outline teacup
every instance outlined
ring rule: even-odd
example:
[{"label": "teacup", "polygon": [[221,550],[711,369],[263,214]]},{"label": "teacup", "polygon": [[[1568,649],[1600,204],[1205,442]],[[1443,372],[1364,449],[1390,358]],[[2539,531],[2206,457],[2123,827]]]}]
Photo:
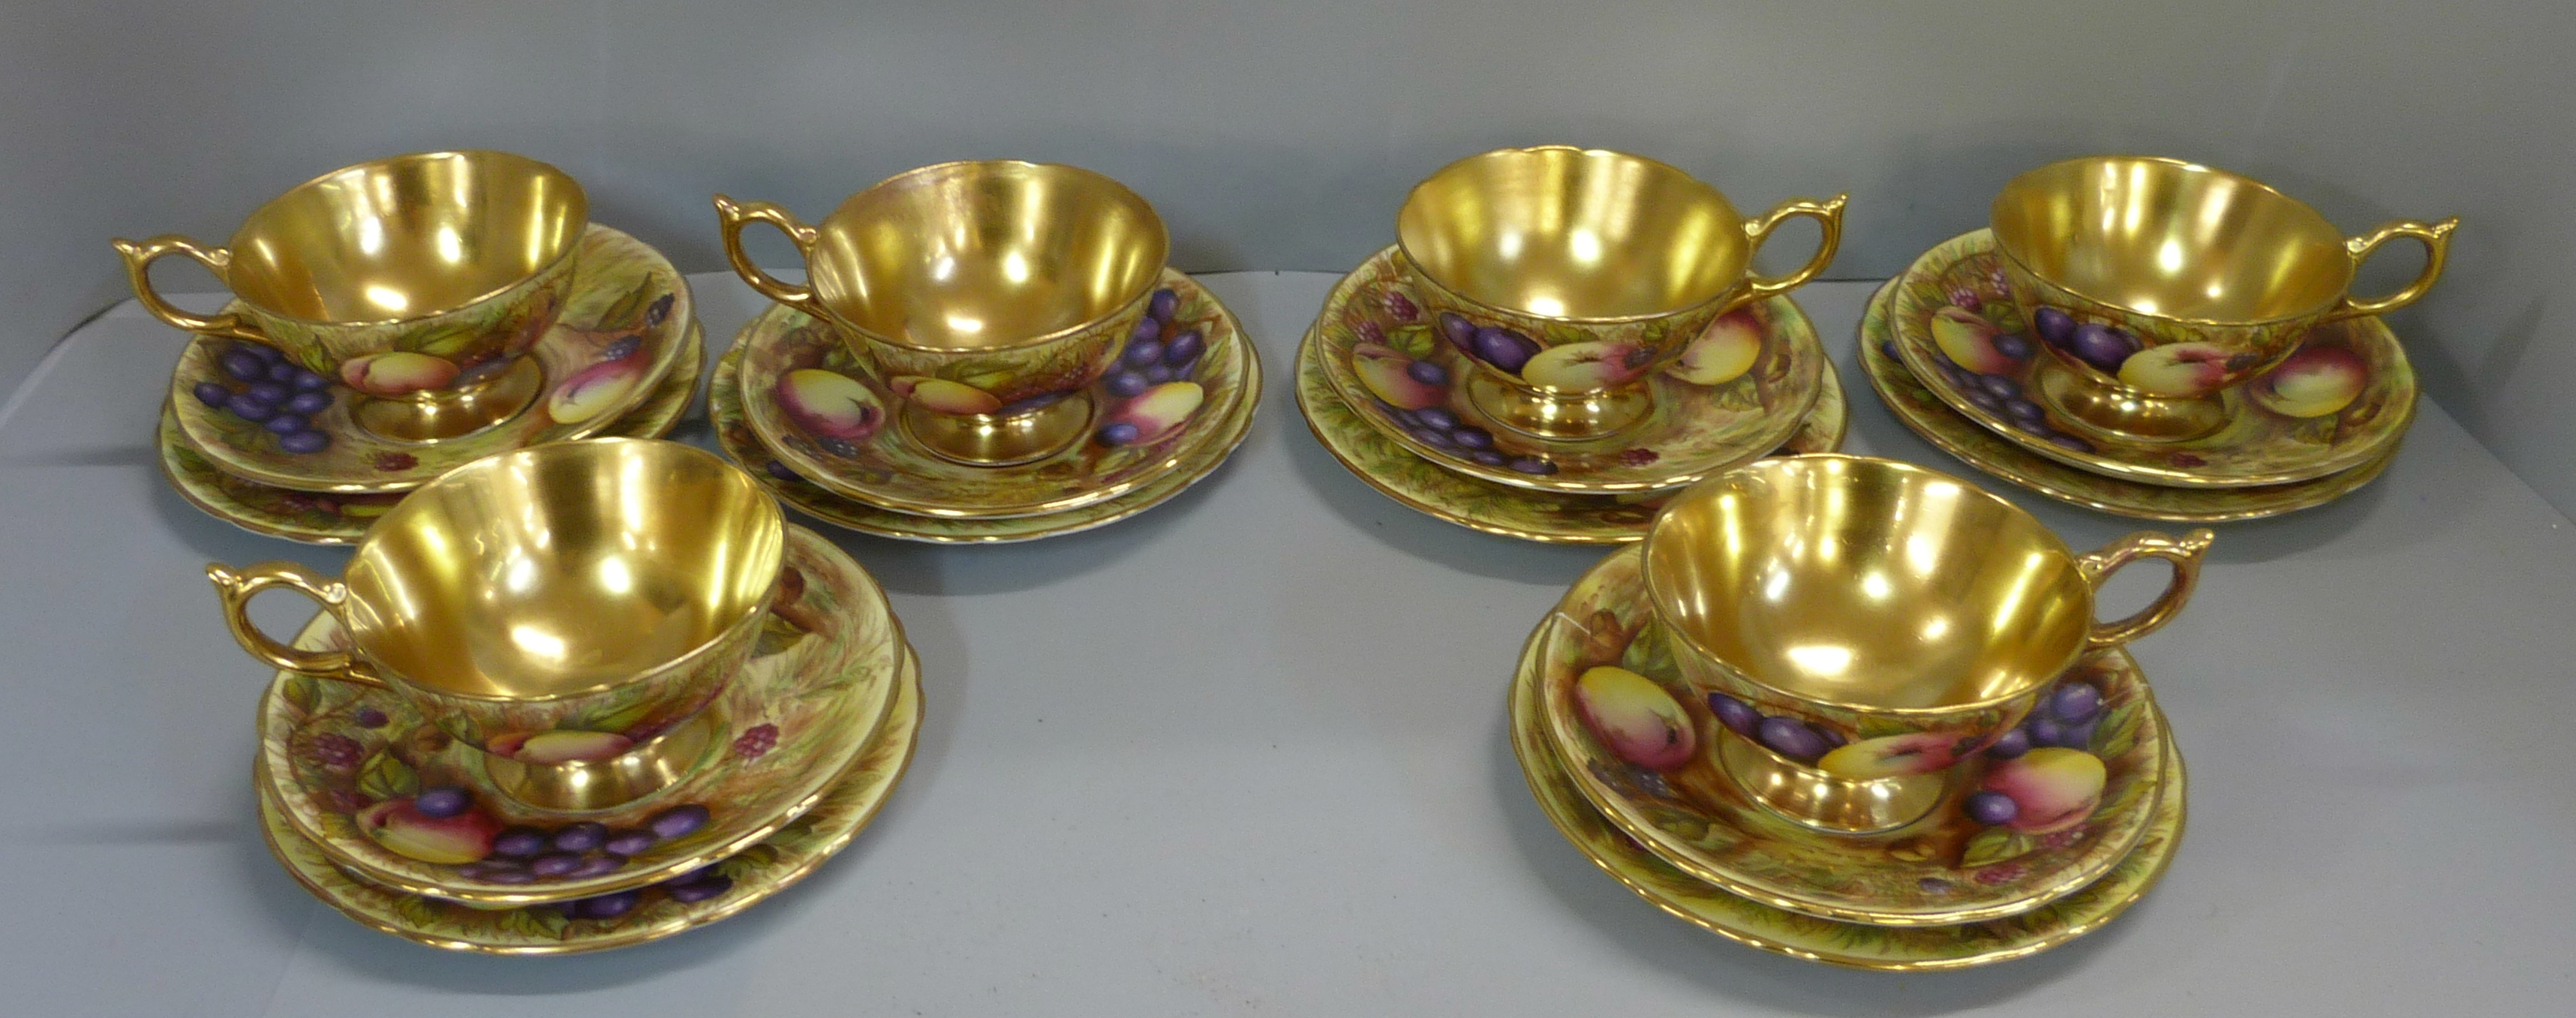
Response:
[{"label": "teacup", "polygon": [[[2204,528],[2178,538],[2142,531],[2079,555],[2026,511],[1957,478],[1896,461],[1819,453],[1760,461],[1687,487],[1660,511],[1645,540],[1643,574],[1656,620],[1668,631],[1678,669],[1719,716],[1715,761],[1750,796],[1792,820],[1829,832],[1857,834],[1893,830],[1921,818],[1943,798],[1958,764],[2015,728],[2056,678],[2084,656],[2140,638],[2170,621],[2187,602],[2213,534]],[[2144,556],[2170,561],[2173,577],[2155,602],[2128,619],[2104,624],[2093,619],[2095,593],[2111,572]]]},{"label": "teacup", "polygon": [[[1727,311],[1794,289],[1822,271],[1837,253],[1845,195],[1821,202],[1793,198],[1756,219],[1744,219],[1718,189],[1662,162],[1617,152],[1545,146],[1487,152],[1449,164],[1413,188],[1397,216],[1399,259],[1443,336],[1478,368],[1468,382],[1470,398],[1498,423],[1536,438],[1572,441],[1608,436],[1642,419],[1653,407],[1646,379],[1709,332],[1710,343],[1738,342],[1730,330],[1708,330]],[[1782,277],[1752,275],[1751,259],[1775,228],[1792,217],[1813,217],[1821,227],[1820,244],[1804,266]]]},{"label": "teacup", "polygon": [[[1004,466],[1048,458],[1085,438],[1095,409],[1084,389],[1106,372],[1129,336],[1155,327],[1144,322],[1167,259],[1168,239],[1161,218],[1140,196],[1105,175],[1070,166],[1010,161],[940,163],[894,176],[854,195],[811,227],[775,204],[715,196],[726,254],[741,278],[769,299],[831,324],[862,363],[871,363],[902,403],[901,419],[916,441],[943,458],[969,465]],[[784,283],[756,267],[741,245],[741,230],[748,222],[766,222],[788,235],[805,262],[807,284]]]},{"label": "teacup", "polygon": [[[587,217],[586,193],[573,178],[551,165],[500,151],[458,151],[406,155],[350,166],[303,183],[254,210],[223,247],[208,247],[175,233],[138,242],[116,239],[138,301],[154,316],[179,329],[270,344],[303,367],[363,394],[352,415],[362,427],[396,440],[431,441],[470,433],[513,417],[539,396],[545,382],[535,360],[525,355],[552,325],[567,298]],[[207,267],[237,298],[229,311],[204,316],[175,307],[156,292],[147,274],[151,262],[170,254],[184,255]]]},{"label": "teacup", "polygon": [[[2108,437],[2150,441],[2183,441],[2222,428],[2229,418],[2218,393],[2263,374],[2295,353],[2307,332],[2324,323],[2393,311],[2419,300],[2440,276],[2456,221],[2393,220],[2350,240],[2314,209],[2250,178],[2177,160],[2145,157],[2088,157],[2049,164],[2014,177],[1992,203],[1991,229],[2012,296],[2038,341],[2055,355],[2042,365],[2038,393],[2067,417]],[[2349,291],[2359,264],[2385,243],[2404,236],[2426,247],[2426,263],[2413,281],[2385,298],[2360,299]]]},{"label": "teacup", "polygon": [[[416,489],[369,528],[339,581],[287,562],[208,567],[233,634],[254,658],[281,669],[394,690],[450,736],[485,751],[504,780],[531,768],[592,766],[590,779],[529,777],[519,782],[556,808],[600,808],[677,778],[695,759],[690,740],[663,738],[688,726],[722,692],[753,650],[780,570],[784,526],[776,502],[743,471],[706,451],[667,441],[609,438],[540,445],[477,460]],[[274,587],[304,593],[336,618],[347,637],[347,650],[310,650],[286,646],[259,629],[245,613],[253,595]]]}]

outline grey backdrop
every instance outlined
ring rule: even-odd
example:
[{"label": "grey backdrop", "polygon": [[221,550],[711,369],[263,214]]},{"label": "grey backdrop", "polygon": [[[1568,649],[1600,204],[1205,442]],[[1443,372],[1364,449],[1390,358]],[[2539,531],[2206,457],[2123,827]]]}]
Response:
[{"label": "grey backdrop", "polygon": [[[513,149],[564,165],[591,189],[595,219],[639,234],[694,271],[719,267],[707,197],[718,189],[819,215],[849,191],[916,164],[972,156],[1073,161],[1120,177],[1157,204],[1171,224],[1182,269],[1345,269],[1384,242],[1404,188],[1448,159],[1494,146],[1564,141],[1654,154],[1710,178],[1750,209],[1794,194],[1854,194],[1838,278],[1885,277],[1930,244],[1980,224],[1992,190],[2017,170],[2063,156],[2124,149],[2197,159],[2266,178],[2357,232],[2388,216],[2462,216],[2450,275],[2429,301],[2394,317],[2435,397],[2563,512],[2576,505],[2576,356],[2564,286],[2576,244],[2576,127],[2569,105],[2576,4],[2189,0],[2167,3],[1607,0],[1578,4],[1504,0],[1092,0],[891,2],[614,0],[549,4],[490,0],[14,3],[0,25],[0,303],[0,384],[22,379],[53,340],[124,292],[107,237],[182,230],[216,242],[257,202],[320,171],[395,152],[464,145]],[[2408,252],[2370,277],[2382,286],[2414,270]]]}]

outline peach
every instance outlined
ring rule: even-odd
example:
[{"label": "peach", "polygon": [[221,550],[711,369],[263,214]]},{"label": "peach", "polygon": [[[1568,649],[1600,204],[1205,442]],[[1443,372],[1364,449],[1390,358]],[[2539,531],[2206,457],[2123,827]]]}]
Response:
[{"label": "peach", "polygon": [[1932,773],[1950,767],[1958,761],[1964,750],[1973,750],[1978,740],[1972,736],[1926,732],[1917,732],[1866,739],[1846,744],[1824,755],[1817,763],[1818,767],[1839,777],[1862,780]]},{"label": "peach", "polygon": [[897,393],[937,413],[956,415],[970,415],[991,413],[1002,408],[1002,402],[990,393],[976,387],[957,382],[922,376],[897,376],[890,383]]},{"label": "peach", "polygon": [[1696,747],[1696,731],[1682,704],[1655,682],[1633,671],[1602,665],[1588,670],[1576,679],[1574,697],[1585,724],[1615,755],[1633,764],[1658,771],[1673,771],[1689,762]]},{"label": "peach", "polygon": [[2302,349],[2246,388],[2249,396],[2260,406],[2275,413],[2298,418],[2324,417],[2339,412],[2358,396],[2367,383],[2369,374],[2366,364],[2349,350],[2336,347]]},{"label": "peach", "polygon": [[[1439,405],[1447,400],[1446,386],[1430,384],[1416,374],[1418,362],[1389,346],[1363,342],[1352,349],[1352,360],[1354,371],[1368,390],[1382,400],[1402,410],[1416,410]],[[1421,373],[1445,378],[1436,364]]]},{"label": "peach", "polygon": [[2124,384],[2156,396],[2185,397],[2204,395],[2220,388],[2228,376],[2229,350],[2218,345],[2199,342],[2183,342],[2145,348],[2130,356],[2121,365],[2117,376]]},{"label": "peach", "polygon": [[478,861],[490,855],[493,838],[503,829],[497,821],[473,809],[446,818],[433,818],[420,813],[410,797],[381,801],[359,812],[355,818],[360,829],[381,846],[404,857],[435,864],[459,865]]},{"label": "peach", "polygon": [[1589,391],[1621,385],[1641,377],[1651,360],[1650,352],[1633,344],[1614,341],[1595,341],[1569,344],[1544,349],[1529,358],[1520,370],[1521,377],[1534,385],[1558,390]]},{"label": "peach", "polygon": [[552,764],[604,760],[623,754],[635,744],[631,738],[616,733],[575,730],[552,730],[534,733],[515,733],[494,737],[486,742],[486,748],[494,754],[532,764]]},{"label": "peach", "polygon": [[1930,331],[1937,346],[1955,364],[1973,373],[1992,375],[2011,375],[2020,364],[1998,350],[1995,343],[1998,333],[1994,326],[1980,315],[1956,306],[1945,306],[1934,314],[1930,323]]},{"label": "peach", "polygon": [[547,411],[550,418],[559,423],[570,424],[595,417],[615,405],[639,385],[645,373],[643,358],[630,357],[596,363],[573,374],[556,387],[547,400]]},{"label": "peach", "polygon": [[1690,342],[1676,362],[1665,370],[1668,375],[1693,384],[1713,386],[1729,382],[1745,374],[1758,359],[1762,349],[1762,336],[1757,323],[1748,312],[1736,311],[1719,317]]},{"label": "peach", "polygon": [[2006,826],[2021,833],[2047,833],[2069,828],[2087,819],[2098,805],[2108,775],[2101,760],[2084,751],[2058,747],[2035,748],[2020,757],[1995,763],[1983,779],[1982,788],[2010,797],[2016,808],[2015,816]]},{"label": "peach", "polygon": [[456,363],[439,357],[419,353],[395,351],[359,356],[343,362],[340,369],[341,380],[351,388],[370,396],[391,397],[441,387],[455,379],[461,369]]},{"label": "peach", "polygon": [[799,427],[811,435],[863,443],[878,431],[886,417],[874,393],[862,382],[837,372],[807,367],[786,373],[776,384],[775,395],[782,410]]},{"label": "peach", "polygon": [[1108,428],[1126,424],[1134,428],[1135,436],[1113,444],[1131,444],[1154,441],[1184,424],[1204,400],[1204,389],[1195,382],[1177,381],[1154,386],[1118,405],[1109,416]]}]

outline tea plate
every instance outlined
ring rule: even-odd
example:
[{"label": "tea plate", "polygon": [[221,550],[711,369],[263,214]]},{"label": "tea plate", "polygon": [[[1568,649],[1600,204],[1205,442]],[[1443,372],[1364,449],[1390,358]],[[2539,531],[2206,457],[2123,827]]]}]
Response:
[{"label": "tea plate", "polygon": [[2172,740],[2164,741],[2163,786],[2147,828],[2135,847],[2098,881],[2040,908],[2008,918],[1943,926],[1884,926],[1831,920],[1767,906],[1700,881],[1650,851],[1592,807],[1552,747],[1540,694],[1547,666],[1540,649],[1560,619],[1552,614],[1526,645],[1511,687],[1510,722],[1513,749],[1532,793],[1554,827],[1600,869],[1663,911],[1728,939],[1768,952],[1840,966],[1880,971],[1932,971],[1962,969],[2034,955],[2102,927],[2141,898],[2164,875],[2186,827],[2186,767]]},{"label": "tea plate", "polygon": [[[2418,393],[2415,375],[2393,332],[2377,317],[2351,319],[2314,328],[2288,362],[2262,377],[2221,393],[2229,423],[2203,437],[2168,443],[2124,441],[2080,430],[2032,395],[2040,365],[2052,356],[2023,321],[2004,284],[1990,232],[1980,229],[1935,246],[1895,281],[1886,318],[1901,360],[1916,379],[1956,412],[2025,451],[2085,471],[2130,481],[2193,488],[2261,486],[2307,481],[2355,469],[2387,456],[2413,421]],[[1961,355],[1995,371],[1981,375],[1958,362]],[[1948,353],[1935,329],[1961,349]]]},{"label": "tea plate", "polygon": [[294,830],[259,778],[263,832],[271,852],[295,879],[323,901],[364,926],[420,943],[449,950],[508,955],[573,954],[652,942],[728,918],[793,885],[847,845],[873,818],[904,774],[916,746],[921,713],[917,658],[906,652],[887,722],[812,807],[755,845],[711,865],[649,887],[563,903],[509,907],[478,907],[444,898],[406,893],[372,884],[337,867],[323,851]]},{"label": "tea plate", "polygon": [[[885,380],[828,325],[780,305],[764,310],[740,331],[732,348],[741,352],[738,389],[743,416],[762,445],[789,470],[835,496],[903,513],[959,519],[1047,515],[1109,501],[1152,483],[1217,442],[1236,405],[1257,400],[1257,355],[1239,324],[1214,296],[1185,275],[1167,269],[1162,284],[1179,298],[1163,332],[1171,341],[1122,347],[1121,365],[1089,388],[1095,424],[1091,435],[1065,452],[1031,463],[1007,467],[966,466],[941,459],[889,421],[899,401]],[[1113,416],[1150,416],[1156,430],[1114,435],[1111,426],[1097,423]],[[1185,336],[1197,336],[1192,354],[1178,350]]]},{"label": "tea plate", "polygon": [[1611,436],[1578,442],[1540,441],[1496,425],[1469,397],[1467,381],[1478,369],[1421,309],[1389,246],[1345,276],[1330,294],[1312,329],[1330,383],[1362,420],[1414,455],[1464,475],[1500,485],[1544,492],[1591,494],[1638,493],[1675,488],[1771,452],[1790,438],[1822,394],[1826,357],[1804,313],[1785,295],[1722,316],[1697,338],[1684,360],[1704,366],[1704,384],[1682,378],[1694,370],[1677,361],[1647,378],[1655,407],[1639,422]]},{"label": "tea plate", "polygon": [[1899,420],[1927,441],[1977,469],[2047,497],[2079,506],[2126,517],[2181,522],[2221,522],[2273,516],[2328,503],[2375,480],[2395,457],[2403,441],[2390,442],[2377,457],[2348,470],[2307,481],[2276,485],[2215,488],[2181,488],[2121,479],[2077,469],[2031,453],[1962,416],[1922,384],[1902,362],[1886,328],[1892,291],[1884,287],[1870,302],[1858,330],[1862,371],[1877,395]]},{"label": "tea plate", "polygon": [[[424,723],[398,693],[280,672],[263,701],[259,727],[267,789],[295,831],[346,870],[395,890],[481,904],[526,904],[589,897],[652,884],[734,854],[771,834],[814,804],[885,719],[903,652],[902,633],[879,586],[853,560],[811,530],[790,526],[777,597],[752,658],[710,709],[721,726],[697,768],[671,787],[628,806],[578,813],[535,810],[493,790],[482,770],[483,755]],[[304,628],[297,646],[328,647],[343,639],[327,613]],[[421,794],[436,789],[462,790],[460,811],[423,809]],[[601,717],[587,727],[641,742],[659,733],[617,729],[615,719]]]},{"label": "tea plate", "polygon": [[[253,533],[320,545],[355,544],[374,521],[407,493],[318,493],[279,488],[238,478],[222,471],[189,441],[173,405],[165,403],[157,440],[162,475],[185,500],[210,515]],[[644,403],[599,432],[606,436],[657,438],[667,434],[688,410],[703,372],[703,331],[693,321],[687,331],[676,363]]]},{"label": "tea plate", "polygon": [[[2125,856],[2148,825],[2161,782],[2163,733],[2137,665],[2120,649],[2094,655],[2061,677],[2048,697],[2080,683],[2084,710],[2060,718],[2043,709],[2028,730],[2034,747],[2010,765],[1981,756],[1968,762],[1947,796],[1923,819],[1898,830],[1867,837],[1823,835],[1771,812],[1748,797],[1714,760],[1716,739],[1728,737],[1712,710],[1682,680],[1644,592],[1638,551],[1613,552],[1575,583],[1538,639],[1542,702],[1552,746],[1592,805],[1662,858],[1705,882],[1768,905],[1832,919],[1883,925],[1946,925],[2000,918],[2031,910],[2093,882]],[[1661,742],[1647,758],[1657,769],[1623,758],[1615,737],[1595,731],[1577,705],[1577,678],[1600,665],[1644,676],[1693,727],[1680,735],[1694,747],[1684,763],[1666,763]],[[1988,827],[1969,816],[1962,802],[1987,777],[2015,777],[2033,823]],[[2102,780],[2088,801],[2061,787],[2066,775],[2088,769]],[[1882,733],[1840,731],[1816,719],[1799,718],[1837,745]],[[2060,723],[2083,726],[2081,738],[2059,734]]]},{"label": "tea plate", "polygon": [[[568,297],[555,323],[533,342],[529,354],[542,368],[545,387],[534,403],[507,421],[463,436],[431,442],[398,441],[374,435],[352,422],[351,409],[356,393],[337,376],[319,376],[315,366],[286,364],[282,353],[260,343],[192,335],[173,374],[170,402],[188,439],[220,469],[243,480],[300,491],[384,492],[408,490],[474,459],[543,442],[579,438],[600,432],[642,403],[678,360],[686,327],[694,321],[689,291],[675,268],[658,252],[627,234],[594,223],[584,235]],[[329,401],[323,410],[286,414],[269,401],[254,421],[231,402],[263,384],[280,386],[295,394],[318,392]],[[244,355],[280,376],[248,380],[242,366],[224,363]],[[430,336],[421,352],[434,361],[440,337]],[[297,441],[322,443],[317,450],[296,451]],[[281,432],[282,421],[300,426]]]},{"label": "tea plate", "polygon": [[1250,397],[1236,403],[1227,417],[1209,423],[1210,438],[1149,483],[1112,499],[1043,515],[979,518],[924,516],[898,512],[842,497],[798,475],[761,442],[745,418],[738,380],[743,351],[738,347],[720,358],[709,386],[708,414],[721,451],[785,504],[819,520],[862,533],[903,540],[943,544],[993,544],[1021,542],[1089,530],[1123,520],[1165,502],[1205,478],[1230,457],[1248,433],[1257,406],[1260,381],[1258,361],[1247,361],[1244,384]]},{"label": "tea plate", "polygon": [[[1459,474],[1409,451],[1362,419],[1327,377],[1321,344],[1312,329],[1299,348],[1296,361],[1296,392],[1301,412],[1321,445],[1361,480],[1400,503],[1433,517],[1487,533],[1549,543],[1606,544],[1640,541],[1657,510],[1672,490],[1615,495],[1592,495],[1534,491],[1500,485]],[[1818,398],[1799,428],[1774,454],[1838,451],[1848,428],[1848,410],[1834,366],[1825,362]]]}]

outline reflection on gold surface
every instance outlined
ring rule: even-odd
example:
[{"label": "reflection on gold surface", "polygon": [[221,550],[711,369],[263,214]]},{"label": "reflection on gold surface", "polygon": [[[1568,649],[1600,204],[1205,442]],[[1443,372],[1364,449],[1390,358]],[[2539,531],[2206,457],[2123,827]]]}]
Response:
[{"label": "reflection on gold surface", "polygon": [[678,727],[615,757],[598,761],[532,764],[494,754],[479,758],[494,787],[517,801],[541,809],[567,811],[607,810],[673,786],[699,766],[719,734],[729,729],[725,710],[711,706]]},{"label": "reflection on gold surface", "polygon": [[1469,300],[1547,318],[1593,320],[1653,317],[1693,308],[1725,295],[1743,280],[1752,249],[1743,218],[1718,190],[1662,162],[1614,152],[1547,146],[1485,153],[1452,163],[1415,187],[1398,215],[1398,239],[1404,254],[1435,280]]}]

